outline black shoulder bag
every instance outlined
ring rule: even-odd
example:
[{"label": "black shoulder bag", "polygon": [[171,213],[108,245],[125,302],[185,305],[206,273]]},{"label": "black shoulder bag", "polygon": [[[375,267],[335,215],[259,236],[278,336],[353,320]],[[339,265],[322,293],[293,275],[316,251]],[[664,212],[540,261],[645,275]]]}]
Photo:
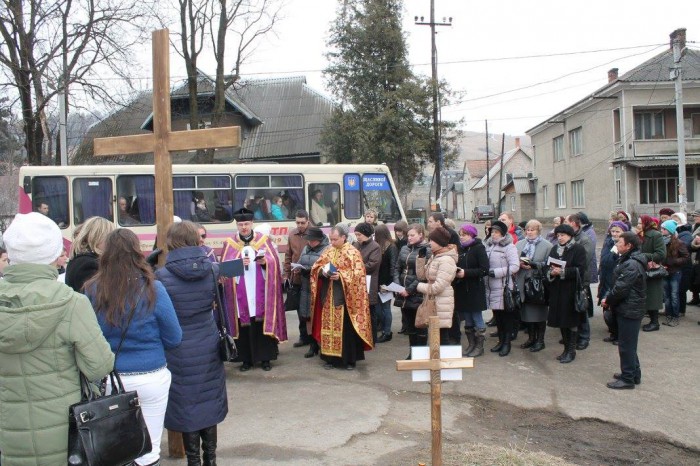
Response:
[{"label": "black shoulder bag", "polygon": [[84,374],[80,373],[81,401],[69,407],[68,465],[106,466],[126,464],[152,450],[151,439],[140,406],[137,391],[126,391],[116,368],[116,361],[140,298],[134,303],[115,355],[115,367],[109,374],[112,390],[110,395],[101,395],[95,392]]},{"label": "black shoulder bag", "polygon": [[538,266],[533,266],[533,270],[525,277],[524,284],[524,289],[525,303],[539,305],[548,305],[548,299],[547,290],[545,286],[543,274]]},{"label": "black shoulder bag", "polygon": [[226,322],[218,283],[212,268],[212,275],[214,280],[214,284],[216,296],[216,300],[215,304],[218,310],[218,316],[219,346],[220,359],[225,362],[232,362],[238,357],[236,345],[233,337],[228,332],[226,328]]},{"label": "black shoulder bag", "polygon": [[584,314],[588,312],[589,308],[588,294],[584,286],[578,268],[576,268],[576,280],[574,300],[574,308],[577,313]]},{"label": "black shoulder bag", "polygon": [[517,285],[517,281],[513,280],[513,287],[512,291],[509,287],[510,277],[509,269],[507,272],[504,289],[503,290],[503,295],[504,311],[509,312],[519,312],[522,305],[520,292]]}]

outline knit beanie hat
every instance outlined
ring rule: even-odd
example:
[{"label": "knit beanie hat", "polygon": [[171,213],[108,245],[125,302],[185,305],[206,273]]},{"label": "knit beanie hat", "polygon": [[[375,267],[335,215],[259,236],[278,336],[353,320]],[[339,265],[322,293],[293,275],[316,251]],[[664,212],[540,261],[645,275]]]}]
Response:
[{"label": "knit beanie hat", "polygon": [[449,243],[450,239],[450,234],[448,230],[443,227],[436,227],[429,235],[429,240],[434,242],[442,247],[446,247]]},{"label": "knit beanie hat", "polygon": [[667,207],[665,208],[660,209],[659,214],[660,216],[664,215],[669,216],[669,217],[675,213],[676,212],[672,209]]},{"label": "knit beanie hat", "polygon": [[623,232],[625,232],[629,231],[629,226],[625,223],[621,221],[612,221],[609,226],[608,231],[614,227],[620,228]]},{"label": "knit beanie hat", "polygon": [[459,227],[461,231],[467,234],[473,238],[476,238],[478,234],[476,227],[470,224],[466,223]]},{"label": "knit beanie hat", "polygon": [[508,229],[507,225],[503,222],[499,221],[496,221],[492,223],[491,228],[493,232],[494,229],[499,231],[500,232],[502,236],[504,236],[508,233]]},{"label": "knit beanie hat", "polygon": [[63,248],[63,239],[59,228],[54,221],[42,214],[35,212],[25,214],[17,214],[3,236],[8,257],[13,264],[29,263],[34,264],[50,264],[62,254]]},{"label": "knit beanie hat", "polygon": [[358,232],[362,234],[367,237],[371,237],[374,233],[374,229],[372,225],[366,222],[362,222],[358,224],[357,224],[355,228],[355,232]]},{"label": "knit beanie hat", "polygon": [[676,232],[677,228],[677,223],[673,220],[667,220],[661,224],[661,228],[666,229],[673,236]]},{"label": "knit beanie hat", "polygon": [[557,226],[554,230],[554,234],[562,233],[572,237],[576,236],[574,230],[570,225],[566,224],[562,224]]}]

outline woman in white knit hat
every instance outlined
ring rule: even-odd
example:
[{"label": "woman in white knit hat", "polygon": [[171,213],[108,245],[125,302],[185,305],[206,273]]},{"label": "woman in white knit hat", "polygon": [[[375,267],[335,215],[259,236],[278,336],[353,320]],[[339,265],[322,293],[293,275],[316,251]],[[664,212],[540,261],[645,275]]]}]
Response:
[{"label": "woman in white knit hat", "polygon": [[108,344],[103,336],[91,305],[86,297],[57,282],[58,271],[55,264],[63,249],[63,238],[56,223],[40,213],[17,214],[3,237],[11,264],[5,270],[4,280],[0,280],[0,384],[0,403],[3,407],[3,414],[0,418],[0,461],[4,464],[66,464],[68,439],[68,407],[80,400],[79,370],[90,380],[98,380],[110,372],[114,363],[114,357]]}]

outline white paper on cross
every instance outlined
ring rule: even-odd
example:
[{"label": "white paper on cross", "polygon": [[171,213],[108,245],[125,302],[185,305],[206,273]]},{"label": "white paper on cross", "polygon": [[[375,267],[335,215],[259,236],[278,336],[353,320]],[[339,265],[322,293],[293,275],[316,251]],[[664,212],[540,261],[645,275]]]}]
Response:
[{"label": "white paper on cross", "polygon": [[[458,359],[462,357],[462,346],[452,345],[450,346],[440,346],[440,359]],[[430,348],[427,346],[416,346],[411,348],[411,360],[430,360]],[[461,381],[463,372],[462,369],[443,369],[440,371],[441,381]],[[412,370],[412,382],[430,382],[430,370]]]}]

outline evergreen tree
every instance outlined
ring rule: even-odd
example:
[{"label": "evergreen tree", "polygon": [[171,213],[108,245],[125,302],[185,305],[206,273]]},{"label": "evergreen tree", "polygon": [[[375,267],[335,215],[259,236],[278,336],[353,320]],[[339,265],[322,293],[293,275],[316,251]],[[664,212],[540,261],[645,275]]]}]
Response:
[{"label": "evergreen tree", "polygon": [[[426,162],[433,162],[433,148],[431,81],[414,75],[408,63],[405,37],[401,28],[402,0],[343,0],[328,43],[332,51],[327,54],[331,65],[324,71],[330,89],[341,104],[324,127],[321,140],[322,152],[337,163],[387,163],[402,194],[410,190]],[[446,162],[455,156],[453,149],[445,158]],[[446,138],[448,142],[454,139],[454,134]]]}]

